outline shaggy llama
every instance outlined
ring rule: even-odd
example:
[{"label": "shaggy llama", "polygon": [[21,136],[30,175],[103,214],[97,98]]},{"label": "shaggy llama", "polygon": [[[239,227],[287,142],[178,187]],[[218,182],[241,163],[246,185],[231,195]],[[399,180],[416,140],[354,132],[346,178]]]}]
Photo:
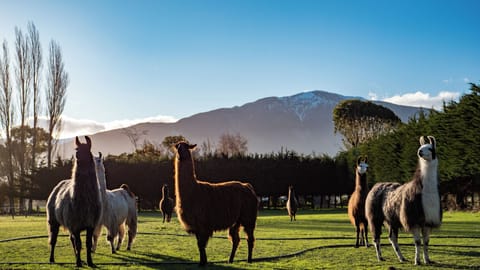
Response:
[{"label": "shaggy llama", "polygon": [[167,184],[164,184],[162,188],[162,199],[160,200],[159,207],[163,217],[163,224],[165,221],[170,222],[174,206],[174,204],[173,199],[169,197],[169,189]]},{"label": "shaggy llama", "polygon": [[64,180],[55,186],[48,198],[47,203],[47,218],[50,249],[50,262],[54,264],[54,253],[60,226],[66,227],[70,234],[70,239],[74,249],[77,268],[82,266],[80,254],[82,246],[80,235],[81,231],[86,230],[86,246],[87,262],[88,266],[95,267],[91,257],[93,232],[100,220],[102,208],[102,203],[99,192],[99,188],[95,172],[95,167],[93,157],[91,153],[91,142],[90,138],[86,136],[86,144],[82,144],[77,137],[75,141],[76,145],[76,157],[72,171],[72,178],[68,180]]},{"label": "shaggy llama", "polygon": [[369,246],[368,241],[368,223],[365,214],[365,203],[368,192],[367,172],[368,166],[367,161],[367,157],[363,157],[359,156],[357,160],[356,170],[355,185],[355,189],[350,198],[348,204],[348,215],[351,223],[356,229],[356,240],[355,247],[357,248],[361,245]]},{"label": "shaggy llama", "polygon": [[[95,228],[94,235],[93,251],[95,251],[97,245],[98,239],[101,234],[102,229],[102,225],[106,227],[108,232],[107,239],[110,243],[112,253],[116,253],[116,250],[120,249],[125,233],[125,223],[128,227],[128,239],[127,250],[130,250],[132,244],[137,232],[137,216],[135,195],[130,190],[127,184],[122,184],[121,187],[113,190],[108,190],[106,187],[106,182],[105,169],[101,152],[98,157],[95,157],[95,166],[97,178],[100,186],[100,192],[103,203],[103,213],[100,224]],[[118,237],[116,248],[114,241]]]},{"label": "shaggy llama", "polygon": [[293,186],[290,185],[289,188],[288,194],[288,198],[286,203],[286,207],[291,220],[292,221],[296,221],[296,214],[298,207],[298,202],[296,198],[295,193]]},{"label": "shaggy llama", "polygon": [[229,259],[229,263],[233,262],[236,251],[240,241],[239,232],[240,227],[242,225],[247,236],[248,250],[248,262],[252,262],[252,252],[254,245],[254,231],[256,224],[258,201],[257,197],[253,188],[250,184],[233,181],[215,184],[197,180],[195,173],[193,158],[191,151],[197,145],[191,145],[185,142],[180,142],[175,145],[176,153],[174,164],[175,168],[175,183],[176,205],[177,217],[187,232],[195,234],[200,255],[200,266],[207,264],[207,258],[205,249],[209,238],[212,236],[214,231],[229,230],[229,237],[232,243],[232,249]]},{"label": "shaggy llama", "polygon": [[415,265],[420,264],[420,250],[422,241],[421,236],[423,236],[423,258],[426,265],[433,262],[429,259],[428,248],[431,229],[440,227],[442,220],[442,212],[438,187],[438,162],[436,148],[436,142],[434,137],[428,136],[428,143],[423,136],[420,139],[420,147],[417,152],[418,158],[418,167],[411,181],[402,185],[398,183],[379,183],[374,186],[367,196],[366,207],[366,213],[369,225],[374,236],[374,243],[378,260],[383,261],[380,248],[380,237],[383,223],[386,222],[389,227],[389,238],[393,248],[398,258],[401,262],[406,261],[400,251],[398,243],[398,229],[402,227],[413,234],[415,246]]}]

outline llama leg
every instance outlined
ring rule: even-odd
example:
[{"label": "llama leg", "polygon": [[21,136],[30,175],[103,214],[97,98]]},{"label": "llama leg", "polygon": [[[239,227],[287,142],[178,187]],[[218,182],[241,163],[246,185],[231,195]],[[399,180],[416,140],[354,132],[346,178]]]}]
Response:
[{"label": "llama leg", "polygon": [[368,223],[366,222],[364,222],[364,233],[365,247],[369,248],[368,247],[370,246],[368,240]]},{"label": "llama leg", "polygon": [[86,237],[86,245],[87,261],[87,265],[91,267],[95,267],[95,266],[92,260],[92,246],[93,234],[94,228],[87,228]]},{"label": "llama leg", "polygon": [[56,244],[59,231],[59,225],[57,224],[50,224],[49,229],[49,243],[51,247],[50,254],[50,263],[54,263],[55,262],[54,257],[54,252]]},{"label": "llama leg", "polygon": [[232,263],[234,259],[234,257],[240,241],[239,232],[239,226],[240,225],[236,224],[230,228],[229,231],[229,237],[232,243],[232,248],[229,260],[229,263]]},{"label": "llama leg", "polygon": [[163,213],[162,212],[163,219],[162,223],[165,223],[166,215]]},{"label": "llama leg", "polygon": [[360,230],[360,226],[357,224],[355,225],[356,229],[356,239],[355,248],[358,248],[359,246],[359,240]]},{"label": "llama leg", "polygon": [[98,245],[98,240],[101,235],[102,226],[101,225],[96,227],[93,233],[93,241],[92,252],[94,252],[96,251],[97,243]]},{"label": "llama leg", "polygon": [[200,266],[204,266],[207,264],[206,247],[208,241],[209,235],[205,233],[196,233],[197,242],[198,250],[199,248],[200,260],[199,264]]},{"label": "llama leg", "polygon": [[429,241],[431,230],[431,228],[429,227],[425,227],[422,229],[423,241],[423,246],[424,260],[425,264],[430,264],[434,262],[430,260],[428,252]]},{"label": "llama leg", "polygon": [[393,228],[391,227],[389,231],[389,239],[392,246],[400,262],[404,262],[405,260],[400,250],[398,243],[398,228]]},{"label": "llama leg", "polygon": [[244,230],[247,235],[248,251],[248,256],[247,261],[250,263],[252,263],[252,256],[255,239],[254,234],[254,226],[250,227],[245,227]]},{"label": "llama leg", "polygon": [[125,223],[122,223],[119,227],[118,237],[116,250],[120,250],[121,245],[123,241],[125,234]]},{"label": "llama leg", "polygon": [[112,254],[116,253],[116,251],[114,245],[114,241],[115,237],[110,230],[107,235],[107,241],[110,243]]},{"label": "llama leg", "polygon": [[81,251],[81,243],[80,232],[75,232],[70,234],[70,239],[72,243],[73,249],[74,247],[74,251],[76,258],[76,266],[78,267],[82,267],[82,263],[80,255]]},{"label": "llama leg", "polygon": [[137,219],[136,212],[133,216],[128,219],[128,241],[127,250],[131,250],[131,247],[134,240],[136,236],[137,230]]},{"label": "llama leg", "polygon": [[359,240],[359,246],[361,246],[365,244],[364,233],[364,229],[362,224],[360,224]]},{"label": "llama leg", "polygon": [[377,260],[380,262],[385,260],[382,256],[382,251],[380,245],[380,234],[377,234],[377,232],[375,232],[374,235],[373,245],[375,246],[375,250],[377,253]]},{"label": "llama leg", "polygon": [[417,227],[413,229],[412,228],[413,239],[414,237],[415,251],[415,258],[414,263],[415,265],[419,265],[421,264],[420,259],[421,238],[420,232],[421,234],[421,229]]}]

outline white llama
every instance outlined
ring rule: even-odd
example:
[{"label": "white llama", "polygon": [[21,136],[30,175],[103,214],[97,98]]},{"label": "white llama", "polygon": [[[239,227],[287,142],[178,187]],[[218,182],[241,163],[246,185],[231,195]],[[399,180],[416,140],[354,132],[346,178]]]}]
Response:
[{"label": "white llama", "polygon": [[[122,184],[121,187],[113,190],[106,189],[106,183],[105,170],[101,153],[99,153],[99,157],[95,157],[95,168],[100,188],[100,192],[103,202],[103,213],[100,225],[95,228],[93,250],[95,250],[97,245],[98,239],[101,234],[102,225],[108,229],[107,240],[110,242],[112,253],[116,253],[116,250],[119,250],[124,238],[125,230],[125,224],[128,225],[128,241],[127,250],[130,250],[137,231],[137,216],[135,195],[130,190],[126,184]],[[118,237],[116,248],[115,249],[114,240]]]}]

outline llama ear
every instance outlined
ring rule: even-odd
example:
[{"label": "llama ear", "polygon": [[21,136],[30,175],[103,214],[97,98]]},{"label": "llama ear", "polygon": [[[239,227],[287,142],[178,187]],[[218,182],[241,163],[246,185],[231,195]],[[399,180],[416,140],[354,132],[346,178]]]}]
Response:
[{"label": "llama ear", "polygon": [[359,156],[357,159],[357,165],[359,165],[361,163],[362,157],[363,156]]},{"label": "llama ear", "polygon": [[88,146],[91,148],[91,139],[87,136],[85,136],[85,140],[86,140]]},{"label": "llama ear", "polygon": [[99,153],[99,159],[102,159],[102,153],[101,152],[97,152]]},{"label": "llama ear", "polygon": [[75,142],[76,146],[79,146],[81,143],[79,140],[78,136],[76,136],[76,138]]},{"label": "llama ear", "polygon": [[369,163],[367,162],[368,160],[368,156],[365,155],[364,159],[364,163]]},{"label": "llama ear", "polygon": [[419,140],[420,145],[424,145],[425,144],[425,140],[424,136],[421,136]]},{"label": "llama ear", "polygon": [[431,145],[435,148],[436,148],[436,141],[434,137],[432,136],[427,136]]},{"label": "llama ear", "polygon": [[198,145],[196,144],[192,144],[194,145],[189,145],[189,149],[193,149]]}]

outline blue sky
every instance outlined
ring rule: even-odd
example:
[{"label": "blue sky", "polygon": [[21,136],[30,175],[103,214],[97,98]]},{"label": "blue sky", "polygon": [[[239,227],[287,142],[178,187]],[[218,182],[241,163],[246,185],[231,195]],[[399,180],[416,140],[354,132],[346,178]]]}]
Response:
[{"label": "blue sky", "polygon": [[269,96],[286,96],[310,90],[324,90],[336,93],[427,107],[440,104],[442,99],[453,99],[469,90],[468,82],[480,83],[480,41],[478,17],[480,1],[329,1],[233,0],[211,1],[196,0],[108,1],[19,1],[1,1],[0,38],[8,41],[13,53],[15,25],[25,31],[29,20],[34,22],[40,33],[45,59],[49,41],[54,38],[62,47],[66,69],[70,77],[67,102],[64,113],[65,119],[86,128],[98,129],[115,127],[147,119],[151,121],[166,119],[170,121],[213,109],[239,105]]}]

